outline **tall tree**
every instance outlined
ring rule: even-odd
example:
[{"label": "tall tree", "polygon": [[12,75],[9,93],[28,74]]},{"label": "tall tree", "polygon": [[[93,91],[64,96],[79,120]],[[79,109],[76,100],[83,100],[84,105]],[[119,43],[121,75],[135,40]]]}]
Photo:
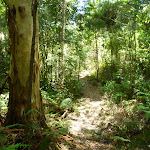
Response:
[{"label": "tall tree", "polygon": [[9,83],[10,93],[8,107],[8,111],[6,119],[6,124],[17,124],[15,123],[27,124],[27,119],[39,125],[39,126],[43,125],[44,121],[44,114],[40,92],[39,71],[39,38],[38,27],[37,0],[28,1],[20,0],[10,0],[12,1],[5,0],[6,4],[8,7],[8,25],[9,29],[10,47],[11,54],[10,71],[10,76]]},{"label": "tall tree", "polygon": [[98,41],[100,29],[105,27],[105,23],[101,18],[101,10],[99,8],[100,2],[97,3],[94,1],[90,2],[89,1],[89,5],[86,10],[86,15],[85,13],[87,23],[85,25],[93,32],[95,41],[95,67],[97,79],[98,79],[99,69],[99,48]]},{"label": "tall tree", "polygon": [[61,38],[61,52],[59,58],[59,69],[60,67],[59,74],[59,86],[61,92],[62,90],[62,89],[64,82],[64,59],[65,45],[65,30],[66,20],[65,22],[66,18],[66,9],[65,11],[66,7],[66,3],[65,0],[62,0],[62,11],[61,9],[62,13],[62,31],[61,35],[62,33]]}]

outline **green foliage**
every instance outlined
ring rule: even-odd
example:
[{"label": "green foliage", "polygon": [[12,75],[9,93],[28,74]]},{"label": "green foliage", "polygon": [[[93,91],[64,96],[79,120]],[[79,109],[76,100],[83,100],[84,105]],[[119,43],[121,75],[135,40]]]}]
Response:
[{"label": "green foliage", "polygon": [[51,137],[49,136],[47,136],[43,138],[41,143],[40,144],[39,148],[37,149],[40,150],[44,150],[48,148],[50,143],[51,141],[52,143]]},{"label": "green foliage", "polygon": [[59,136],[60,136],[64,135],[68,133],[68,130],[62,126],[65,126],[60,123],[62,122],[57,122],[57,124],[55,124],[55,126],[45,130],[45,131],[41,134],[45,136],[45,137],[42,141],[40,145],[39,150],[45,150],[44,148],[48,147],[48,146],[51,142],[54,150],[56,148],[57,150],[56,145],[57,144],[55,144],[58,137]]},{"label": "green foliage", "polygon": [[67,98],[63,100],[60,104],[60,108],[63,108],[64,109],[70,106],[72,101],[70,98]]},{"label": "green foliage", "polygon": [[125,139],[122,137],[116,136],[112,136],[114,137],[110,137],[110,139],[116,139],[126,142],[132,142],[130,141],[131,140]]},{"label": "green foliage", "polygon": [[132,92],[130,88],[130,82],[121,81],[120,83],[116,83],[116,81],[107,81],[104,87],[103,86],[104,91],[109,93],[110,96],[112,96],[112,99],[114,103],[119,104],[121,100],[130,98],[131,97],[130,92]]},{"label": "green foliage", "polygon": [[42,115],[39,111],[35,109],[32,109],[30,110],[25,114],[28,115],[31,113],[33,113],[34,115],[35,112],[41,115]]},{"label": "green foliage", "polygon": [[130,148],[132,149],[135,148],[133,149],[138,148],[145,149],[149,149],[150,140],[149,136],[150,134],[150,130],[148,129],[143,129],[140,133],[134,136],[133,134],[132,144],[131,142],[129,149]]},{"label": "green foliage", "polygon": [[70,79],[66,79],[65,81],[65,85],[68,90],[67,96],[68,95],[69,95],[70,92],[73,96],[73,98],[77,98],[81,96],[82,94],[82,82],[75,80],[77,79],[72,78]]},{"label": "green foliage", "polygon": [[31,146],[31,145],[19,143],[15,144],[14,143],[9,146],[8,147],[2,146],[1,150],[17,150],[19,148],[24,149]]},{"label": "green foliage", "polygon": [[50,138],[56,139],[56,136],[65,134],[69,131],[65,128],[61,128],[53,131],[51,129],[47,129],[44,133],[41,134],[43,135],[49,135],[52,137]]},{"label": "green foliage", "polygon": [[48,129],[46,129],[45,132],[42,133],[43,136],[45,136],[42,140],[38,149],[39,150],[44,150],[49,147],[50,144],[51,146],[51,148],[55,150],[56,149],[57,150],[58,149],[55,143],[56,143],[57,137],[57,136],[61,136],[68,133],[67,129],[66,128],[62,128],[56,129],[55,130],[52,128]]},{"label": "green foliage", "polygon": [[15,127],[21,127],[25,125],[19,124],[13,124],[11,125],[10,125],[0,128],[0,131],[4,130],[2,129],[7,129]]},{"label": "green foliage", "polygon": [[89,76],[88,79],[93,85],[97,85],[98,84],[98,80],[96,76],[94,75],[96,74]]},{"label": "green foliage", "polygon": [[106,62],[102,64],[101,63],[99,74],[99,78],[101,81],[102,86],[106,84],[106,81],[112,80],[113,76],[113,73],[116,77],[117,76],[116,72],[117,74],[117,66],[119,66],[115,63],[111,64],[110,62]]},{"label": "green foliage", "polygon": [[[126,130],[127,132],[133,132],[133,133],[137,131],[140,129],[140,122],[136,120],[135,120],[135,118],[132,119],[132,118],[124,118],[125,126],[126,127]],[[134,120],[133,120],[134,119]]]},{"label": "green foliage", "polygon": [[116,93],[114,96],[114,100],[113,100],[115,104],[119,104],[122,99],[128,97],[123,93]]},{"label": "green foliage", "polygon": [[137,100],[143,103],[145,103],[150,102],[150,93],[149,92],[147,93],[138,91],[136,94],[136,96],[135,96]]},{"label": "green foliage", "polygon": [[[71,94],[69,95],[71,96],[67,95],[68,89],[65,93],[65,89],[64,88],[64,93],[59,93],[61,92],[55,93],[49,93],[45,91],[42,91],[42,95],[45,106],[45,113],[50,117],[55,118],[63,114],[66,109],[67,109],[71,111],[73,110],[74,106],[74,102],[72,98],[73,98]],[[66,96],[70,96],[68,97],[66,99]]]},{"label": "green foliage", "polygon": [[4,146],[5,142],[6,144],[7,138],[7,137],[1,133],[1,130],[0,132],[0,145],[1,147]]},{"label": "green foliage", "polygon": [[7,108],[9,97],[9,93],[4,93],[6,94],[1,94],[0,97],[0,111],[4,112],[5,114],[7,112]]},{"label": "green foliage", "polygon": [[[6,7],[4,3],[0,3],[0,86],[2,82],[8,74],[9,69],[9,65],[10,55],[8,54],[9,52],[9,47],[8,32],[6,17]],[[8,85],[4,86],[8,88]]]},{"label": "green foliage", "polygon": [[150,102],[149,102],[145,104],[141,103],[139,105],[137,108],[138,110],[144,112],[145,114],[144,113],[144,117],[146,120],[150,120]]},{"label": "green foliage", "polygon": [[[5,41],[1,41],[1,38],[0,41],[0,85],[1,85],[3,80],[5,79],[8,74],[9,70],[9,64],[10,56],[8,54],[8,46],[7,48],[8,43],[7,38]],[[6,87],[8,87],[7,85]]]},{"label": "green foliage", "polygon": [[3,133],[3,130],[7,129],[5,130],[10,129],[16,127],[24,127],[24,125],[20,124],[13,124],[11,125],[10,125],[0,128],[0,142],[1,150],[16,150],[20,148],[23,149],[27,147],[28,147],[32,146],[27,144],[21,143],[13,143],[8,146],[5,146],[8,141],[11,137],[11,134],[6,135],[6,134]]}]

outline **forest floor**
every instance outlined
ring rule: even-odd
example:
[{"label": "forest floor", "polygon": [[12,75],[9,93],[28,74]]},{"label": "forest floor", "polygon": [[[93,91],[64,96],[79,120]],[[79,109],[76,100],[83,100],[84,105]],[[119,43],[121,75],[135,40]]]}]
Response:
[{"label": "forest floor", "polygon": [[114,105],[111,104],[109,99],[106,95],[102,95],[98,85],[93,85],[88,79],[88,72],[84,72],[81,76],[81,80],[84,84],[83,91],[82,102],[76,107],[74,112],[68,114],[68,116],[64,119],[68,121],[69,121],[70,126],[68,128],[69,132],[69,136],[67,136],[66,140],[69,145],[68,144],[64,145],[62,143],[61,149],[64,150],[72,149],[75,150],[104,150],[117,149],[113,146],[115,146],[115,141],[111,139],[110,140],[110,136],[115,136],[116,132],[115,128],[118,121],[121,116],[119,115],[121,110],[117,106],[113,104]]}]

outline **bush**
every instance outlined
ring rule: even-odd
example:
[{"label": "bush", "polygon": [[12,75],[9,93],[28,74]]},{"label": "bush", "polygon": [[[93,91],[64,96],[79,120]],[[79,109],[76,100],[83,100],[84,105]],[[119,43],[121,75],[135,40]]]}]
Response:
[{"label": "bush", "polygon": [[128,99],[130,97],[130,93],[131,89],[129,85],[130,83],[126,81],[127,82],[121,81],[121,83],[119,84],[115,82],[117,81],[107,81],[104,87],[103,88],[104,92],[107,92],[109,96],[111,96],[114,103],[119,104],[121,100],[126,99]]},{"label": "bush", "polygon": [[82,94],[82,83],[81,82],[76,80],[77,79],[72,78],[67,80],[66,78],[65,82],[65,86],[67,90],[66,96],[67,95],[73,94],[71,95],[75,98],[76,98],[80,97]]}]

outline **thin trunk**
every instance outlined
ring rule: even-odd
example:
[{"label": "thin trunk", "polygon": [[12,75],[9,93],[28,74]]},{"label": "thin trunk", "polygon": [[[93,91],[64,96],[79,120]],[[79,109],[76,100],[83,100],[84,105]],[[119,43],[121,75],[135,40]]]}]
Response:
[{"label": "thin trunk", "polygon": [[114,65],[114,50],[112,40],[113,42],[113,33],[111,25],[109,29],[109,33],[108,36],[109,34],[110,44],[110,49],[111,55],[110,53],[111,57],[111,62],[110,75],[111,79],[113,79]]},{"label": "thin trunk", "polygon": [[80,69],[81,67],[80,58],[79,56],[78,63],[78,83],[80,79]]},{"label": "thin trunk", "polygon": [[133,60],[134,58],[132,46],[133,42],[132,44],[132,39],[131,39],[133,35],[131,31],[130,33],[129,38],[129,50],[130,60],[129,58],[130,64],[130,70],[129,68],[130,76],[130,93],[133,93],[134,83],[134,67]]},{"label": "thin trunk", "polygon": [[97,78],[98,80],[99,68],[99,59],[98,55],[99,55],[98,51],[98,47],[97,34],[95,33],[96,47],[96,72]]},{"label": "thin trunk", "polygon": [[57,67],[56,72],[56,81],[58,85],[59,79],[59,59],[60,61],[59,56],[57,56],[56,60],[57,58],[56,63],[56,69]]},{"label": "thin trunk", "polygon": [[61,60],[62,58],[61,62],[62,61],[61,68],[61,72],[60,83],[61,81],[60,85],[62,86],[64,83],[64,59],[65,45],[65,19],[66,15],[65,17],[65,11],[66,7],[65,4],[65,0],[63,0],[62,3],[62,53],[61,51],[62,55],[61,53],[62,57]]},{"label": "thin trunk", "polygon": [[135,54],[134,58],[135,64],[135,72],[137,67],[136,66],[136,61],[137,57],[136,59],[137,55],[136,57],[137,53],[137,48],[136,37],[136,33],[137,21],[137,17],[138,5],[136,0],[134,2],[135,7],[134,5],[136,13],[135,11],[134,13],[134,25],[133,29],[134,31],[133,30],[134,34],[134,44]]}]

